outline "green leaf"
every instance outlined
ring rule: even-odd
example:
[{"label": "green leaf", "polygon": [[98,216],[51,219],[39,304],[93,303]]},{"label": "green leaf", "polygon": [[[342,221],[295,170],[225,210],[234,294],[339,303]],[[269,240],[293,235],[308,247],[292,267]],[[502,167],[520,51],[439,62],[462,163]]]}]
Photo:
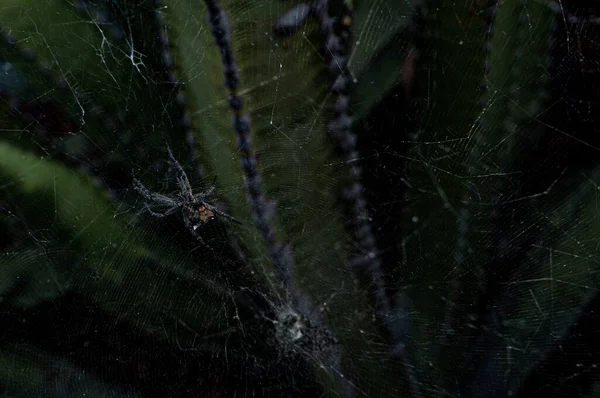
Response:
[{"label": "green leaf", "polygon": [[[107,201],[106,194],[91,185],[89,180],[55,162],[37,157],[5,142],[0,142],[0,171],[4,212],[26,226],[29,237],[26,249],[4,254],[1,267],[13,278],[4,280],[5,290],[11,287],[8,281],[20,278],[26,281],[27,290],[13,305],[22,304],[26,293],[28,305],[70,289],[79,291],[119,318],[125,318],[139,327],[150,331],[163,330],[164,325],[174,333],[177,323],[188,326],[191,335],[179,337],[185,341],[206,330],[221,330],[235,311],[229,292],[207,264],[199,268],[186,253],[179,252],[167,241],[156,240],[154,236],[127,227],[125,215]],[[207,302],[220,304],[206,308]],[[38,294],[27,294],[35,289]]]},{"label": "green leaf", "polygon": [[[351,238],[344,226],[344,206],[338,198],[347,179],[347,168],[333,150],[326,133],[327,123],[332,118],[329,76],[326,72],[321,39],[315,22],[311,21],[295,35],[285,41],[274,37],[264,27],[271,27],[290,5],[284,4],[233,0],[220,2],[231,25],[233,49],[239,69],[240,85],[239,92],[252,119],[252,142],[254,149],[260,153],[259,162],[265,196],[279,201],[276,225],[280,239],[290,239],[296,264],[295,279],[301,291],[309,294],[315,303],[327,302],[331,310],[328,316],[328,325],[345,347],[346,367],[352,375],[350,379],[366,392],[384,390],[372,382],[384,372],[391,372],[385,380],[395,380],[393,367],[371,367],[374,351],[382,363],[387,363],[387,352],[378,348],[384,343],[371,323],[373,308],[366,293],[356,287],[355,277],[345,263],[352,254]],[[165,11],[175,58],[181,66],[186,96],[194,107],[191,112],[203,150],[207,155],[203,162],[216,170],[227,186],[244,187],[235,134],[230,121],[226,90],[221,79],[213,78],[222,75],[221,59],[207,24],[207,13],[203,5],[168,0]],[[271,265],[265,264],[265,248],[253,236],[258,232],[236,227],[257,270],[273,279]],[[249,223],[251,219],[245,197],[246,193],[240,189],[222,193],[232,207],[232,215]],[[357,14],[357,21],[366,21],[365,14],[368,10],[362,7]],[[362,46],[355,62],[365,62],[366,55]],[[395,394],[399,387],[386,386]],[[344,299],[328,299],[333,295]]]},{"label": "green leaf", "polygon": [[48,354],[25,344],[2,346],[2,354],[0,358],[0,382],[4,390],[0,397],[46,397],[50,398],[79,397],[84,396],[94,398],[123,397],[135,397],[130,392],[120,391],[117,387],[104,384],[71,365]]},{"label": "green leaf", "polygon": [[[499,273],[491,259],[501,241],[511,242],[522,233],[500,228],[500,220],[508,214],[517,219],[529,211],[521,209],[527,204],[519,196],[527,196],[520,185],[542,178],[528,166],[534,158],[542,139],[552,139],[548,135],[542,136],[545,131],[535,120],[544,116],[541,112],[547,97],[548,69],[554,20],[554,12],[544,3],[526,4],[506,2],[494,5],[495,19],[487,30],[486,59],[479,66],[484,68],[483,76],[472,77],[473,81],[480,80],[481,95],[473,98],[468,108],[480,112],[470,116],[471,123],[457,129],[463,136],[457,136],[457,145],[450,144],[456,156],[450,156],[456,166],[465,167],[455,171],[454,179],[458,201],[451,202],[456,222],[454,226],[455,248],[451,243],[446,247],[455,257],[455,264],[443,266],[444,280],[451,281],[445,312],[445,327],[452,328],[454,337],[471,334],[473,310],[465,311],[478,303],[487,279],[492,279]],[[456,341],[449,342],[444,355],[452,367],[470,362],[471,342],[463,338],[459,355]],[[551,176],[550,170],[545,170],[544,176]],[[460,359],[462,355],[467,355],[467,359]]]},{"label": "green leaf", "polygon": [[[355,2],[355,13],[354,46],[349,61],[350,70],[356,80],[356,85],[353,91],[353,112],[356,119],[363,118],[373,106],[379,102],[393,87],[402,81],[403,68],[411,68],[410,62],[418,59],[418,52],[424,50],[415,48],[415,43],[410,43],[410,30],[416,22],[414,19],[416,10],[415,6],[409,2],[397,1],[388,1],[383,5],[375,4],[371,1],[362,0]],[[420,35],[425,32],[415,32]]]},{"label": "green leaf", "polygon": [[[478,363],[484,357],[487,366],[481,366],[475,373],[471,387],[476,392],[498,388],[500,383],[506,383],[514,392],[528,373],[561,338],[567,335],[569,327],[580,315],[587,302],[599,293],[600,285],[600,257],[597,252],[600,224],[597,208],[597,201],[600,190],[600,167],[593,170],[577,172],[573,177],[560,180],[554,189],[539,204],[529,207],[529,213],[520,224],[514,226],[511,236],[525,235],[537,230],[536,240],[531,244],[523,263],[502,285],[499,293],[495,295],[492,317],[496,320],[491,331],[471,349],[471,361]],[[500,369],[505,376],[505,380],[498,380],[496,372]],[[506,347],[507,343],[511,347],[509,355]]]}]

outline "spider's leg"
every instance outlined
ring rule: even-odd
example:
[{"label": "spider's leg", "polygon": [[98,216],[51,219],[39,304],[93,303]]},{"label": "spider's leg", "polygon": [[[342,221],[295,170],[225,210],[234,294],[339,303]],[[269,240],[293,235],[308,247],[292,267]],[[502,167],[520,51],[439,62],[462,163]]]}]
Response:
[{"label": "spider's leg", "polygon": [[179,207],[177,206],[172,207],[165,212],[163,213],[156,212],[152,210],[148,204],[145,204],[145,208],[152,216],[160,218],[168,216],[176,211]]},{"label": "spider's leg", "polygon": [[229,220],[237,223],[241,225],[243,223],[241,222],[232,216],[223,212],[219,210],[213,206],[208,205],[211,210],[215,213],[222,217],[223,217]]},{"label": "spider's leg", "polygon": [[177,160],[175,159],[169,146],[167,146],[167,149],[170,160],[174,167],[176,172],[178,181],[180,186],[180,190],[188,196],[192,196],[192,189],[190,183],[186,174],[183,168]]},{"label": "spider's leg", "polygon": [[212,183],[211,187],[205,192],[204,191],[203,196],[209,196],[214,190],[216,186],[216,184],[217,176],[215,176]]},{"label": "spider's leg", "polygon": [[140,188],[134,187],[134,189],[140,193],[147,201],[152,202],[158,205],[172,207],[176,206],[179,207],[180,205],[174,200],[164,195],[159,194],[148,191],[145,191]]},{"label": "spider's leg", "polygon": [[136,180],[134,172],[132,169],[133,186],[135,190],[143,196],[146,200],[151,201],[152,201],[152,197],[150,189],[149,191],[137,178]]},{"label": "spider's leg", "polygon": [[183,217],[185,225],[190,232],[202,245],[207,246],[208,246],[204,241],[200,235],[196,232],[194,227],[186,216],[184,214],[184,217]]},{"label": "spider's leg", "polygon": [[148,201],[154,202],[160,205],[171,206],[177,206],[177,202],[167,196],[152,192],[147,188],[138,180],[134,176],[133,181],[133,188],[139,193]]},{"label": "spider's leg", "polygon": [[191,197],[195,200],[203,200],[204,198],[209,196],[214,190],[216,185],[216,180],[217,178],[216,175],[211,186],[207,191],[196,194]]},{"label": "spider's leg", "polygon": [[155,202],[160,205],[168,206],[173,207],[181,207],[181,204],[171,198],[161,194],[157,193],[152,193],[152,197]]},{"label": "spider's leg", "polygon": [[166,214],[169,215],[173,213],[179,209],[182,206],[178,205],[176,206],[175,206],[167,210]]},{"label": "spider's leg", "polygon": [[136,179],[134,179],[133,182],[133,187],[135,191],[142,195],[145,199],[149,201],[153,201],[152,197],[152,193],[140,182]]}]

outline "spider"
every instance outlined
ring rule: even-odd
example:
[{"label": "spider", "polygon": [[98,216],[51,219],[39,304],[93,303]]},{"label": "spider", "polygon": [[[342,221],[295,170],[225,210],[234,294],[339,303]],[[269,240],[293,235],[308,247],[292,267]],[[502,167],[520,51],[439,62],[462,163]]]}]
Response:
[{"label": "spider", "polygon": [[132,169],[133,184],[133,188],[146,199],[144,210],[147,210],[152,216],[162,218],[170,215],[181,209],[185,226],[199,242],[205,243],[196,231],[201,225],[205,224],[214,218],[215,214],[234,222],[241,224],[237,219],[219,210],[214,206],[204,200],[214,191],[216,183],[216,175],[210,188],[206,191],[194,194],[187,176],[182,167],[172,154],[170,147],[166,146],[170,161],[175,170],[176,178],[179,188],[179,193],[174,197],[167,196],[159,193],[152,192],[136,179]]}]

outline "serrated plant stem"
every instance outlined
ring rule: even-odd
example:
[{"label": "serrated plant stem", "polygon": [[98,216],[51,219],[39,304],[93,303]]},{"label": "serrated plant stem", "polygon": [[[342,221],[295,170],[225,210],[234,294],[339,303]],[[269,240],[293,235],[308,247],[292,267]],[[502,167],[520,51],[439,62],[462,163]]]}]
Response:
[{"label": "serrated plant stem", "polygon": [[198,163],[199,155],[197,148],[197,144],[189,114],[186,108],[186,102],[185,93],[181,86],[182,84],[177,75],[173,61],[167,29],[167,25],[162,14],[163,5],[161,0],[154,0],[154,11],[156,24],[159,32],[158,38],[162,47],[161,52],[162,61],[166,71],[167,82],[172,86],[172,91],[175,96],[175,102],[180,118],[180,123],[191,157],[191,162],[195,167],[195,171],[202,180],[204,176]]},{"label": "serrated plant stem", "polygon": [[[351,72],[347,66],[352,47],[352,31],[354,19],[352,4],[349,0],[344,2],[339,20],[339,34],[334,27],[335,20],[329,15],[329,0],[317,0],[312,7],[319,22],[321,33],[324,39],[329,71],[333,82],[331,89],[335,99],[332,108],[334,119],[328,124],[328,135],[342,153],[349,172],[350,182],[343,192],[342,197],[347,203],[350,216],[350,231],[354,235],[357,252],[349,262],[349,266],[353,271],[366,272],[371,277],[372,290],[375,300],[377,318],[387,330],[392,331],[392,306],[387,291],[379,252],[371,223],[371,217],[367,208],[367,202],[363,192],[362,176],[363,170],[359,163],[360,156],[357,144],[358,139],[352,128],[352,119],[350,113]],[[414,373],[412,363],[409,359],[407,349],[391,351],[390,355],[398,357],[403,364],[403,369],[410,386],[412,395],[416,396],[420,395],[417,379]],[[393,347],[406,347],[406,342],[393,341]]]},{"label": "serrated plant stem", "polygon": [[267,200],[263,194],[260,174],[258,168],[256,155],[252,148],[250,140],[250,119],[248,115],[242,113],[243,101],[237,93],[238,81],[238,71],[231,45],[231,33],[226,14],[215,0],[204,0],[208,10],[210,27],[216,43],[220,51],[225,77],[225,85],[229,91],[229,106],[233,113],[233,127],[238,137],[238,149],[242,156],[242,167],[244,172],[254,224],[260,231],[263,239],[266,243],[279,280],[285,292],[289,294],[295,291],[293,280],[293,260],[291,249],[288,244],[282,244],[276,241],[276,231],[273,223],[274,219],[276,206],[275,202]]}]

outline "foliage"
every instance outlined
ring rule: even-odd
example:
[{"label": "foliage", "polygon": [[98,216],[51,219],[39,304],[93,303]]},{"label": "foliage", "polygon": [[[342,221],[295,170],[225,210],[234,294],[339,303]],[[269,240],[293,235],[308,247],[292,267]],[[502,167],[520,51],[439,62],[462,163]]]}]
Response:
[{"label": "foliage", "polygon": [[[201,0],[126,1],[122,0],[6,0],[0,8],[4,75],[0,72],[3,132],[0,142],[0,301],[3,329],[0,385],[6,396],[47,395],[146,396],[158,389],[166,396],[322,394],[329,396],[531,395],[553,375],[552,389],[591,391],[597,376],[595,360],[587,358],[572,336],[589,336],[576,325],[593,324],[599,279],[597,196],[600,184],[597,156],[598,73],[597,60],[598,25],[575,0],[558,9],[553,1],[451,3],[351,0],[317,0],[310,6],[287,1]],[[185,229],[181,214],[156,219],[144,212],[144,200],[131,187],[131,171],[154,192],[177,193],[167,155],[167,144],[184,168],[196,193],[207,188],[218,175],[214,203],[243,223],[236,225],[217,218],[196,229],[208,246],[200,243]],[[589,352],[600,354],[590,342]]]}]

